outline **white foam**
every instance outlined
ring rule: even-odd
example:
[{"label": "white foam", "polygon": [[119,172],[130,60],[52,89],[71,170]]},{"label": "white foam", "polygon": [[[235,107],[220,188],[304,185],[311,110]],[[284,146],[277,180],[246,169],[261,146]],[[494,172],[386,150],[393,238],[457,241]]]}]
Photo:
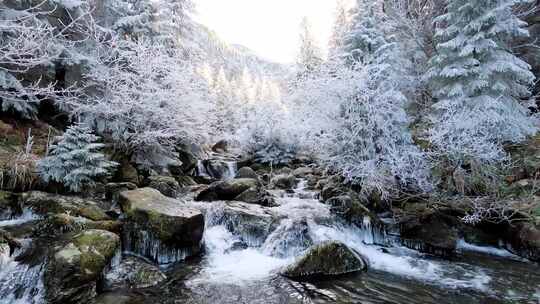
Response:
[{"label": "white foam", "polygon": [[28,222],[39,219],[40,217],[34,213],[29,209],[24,208],[22,215],[19,216],[15,218],[7,220],[1,220],[0,223],[0,227],[11,226],[23,224],[27,222]]}]

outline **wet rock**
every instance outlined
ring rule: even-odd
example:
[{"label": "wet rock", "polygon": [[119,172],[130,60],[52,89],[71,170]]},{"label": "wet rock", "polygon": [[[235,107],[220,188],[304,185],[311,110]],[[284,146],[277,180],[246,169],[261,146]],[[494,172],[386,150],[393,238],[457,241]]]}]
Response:
[{"label": "wet rock", "polygon": [[96,289],[97,281],[106,267],[110,265],[113,258],[118,252],[120,248],[120,239],[117,235],[107,231],[99,230],[88,230],[76,235],[75,235],[71,241],[65,245],[55,249],[54,253],[49,258],[44,272],[45,297],[48,303],[88,303],[96,294]]},{"label": "wet rock", "polygon": [[359,198],[354,195],[348,194],[350,195],[342,195],[333,197],[327,200],[325,204],[329,205],[331,212],[352,223],[356,224],[357,226],[361,226],[364,221],[364,217],[368,216],[372,219],[374,217],[370,211],[361,203]]},{"label": "wet rock", "polygon": [[23,211],[20,205],[17,201],[16,195],[10,192],[4,191],[0,191],[0,219],[9,219],[17,215],[21,215]]},{"label": "wet rock", "polygon": [[232,200],[234,199],[245,191],[251,188],[258,188],[260,184],[256,179],[244,178],[238,178],[224,181],[220,181],[212,183],[208,188],[199,193],[199,194],[196,198],[197,201],[205,201],[228,200]]},{"label": "wet rock", "polygon": [[270,182],[272,186],[272,187],[282,189],[291,189],[295,188],[298,183],[298,180],[292,175],[285,174],[281,174],[272,178]]},{"label": "wet rock", "polygon": [[164,195],[173,198],[177,197],[180,192],[180,186],[178,182],[173,177],[167,176],[149,176],[148,179],[148,187],[156,189]]},{"label": "wet rock", "polygon": [[16,239],[12,237],[10,233],[1,229],[0,230],[0,255],[3,254],[8,255],[12,255],[15,250],[21,247],[21,244]]},{"label": "wet rock", "polygon": [[236,178],[244,178],[257,179],[259,178],[257,174],[252,168],[248,167],[243,167],[239,169],[236,175]]},{"label": "wet rock", "polygon": [[218,153],[224,153],[228,151],[228,142],[225,140],[220,140],[212,147],[212,151]]},{"label": "wet rock", "polygon": [[263,248],[264,252],[272,256],[283,258],[292,256],[296,256],[314,244],[309,232],[309,227],[306,220],[295,221],[287,219],[284,219],[279,225],[266,239]]},{"label": "wet rock", "polygon": [[161,264],[176,262],[199,253],[201,241],[204,229],[204,219],[202,214],[197,210],[188,207],[181,201],[166,197],[156,190],[151,188],[143,188],[135,190],[122,192],[120,196],[120,204],[125,216],[125,222],[123,232],[125,250],[135,252]]},{"label": "wet rock", "polygon": [[316,276],[334,276],[361,271],[367,269],[367,263],[358,253],[341,243],[332,241],[328,241],[310,248],[306,254],[298,259],[292,264],[281,271],[281,274],[287,277],[297,279]]},{"label": "wet rock", "polygon": [[508,247],[511,251],[520,256],[529,259],[533,261],[540,261],[540,230],[531,223],[525,222],[518,222],[509,227],[508,231],[506,234],[506,238],[508,242]]},{"label": "wet rock", "polygon": [[252,204],[256,204],[267,207],[271,207],[276,206],[276,203],[274,197],[265,191],[261,188],[250,188],[234,198],[235,201],[239,201]]},{"label": "wet rock", "polygon": [[181,188],[189,187],[190,186],[194,186],[198,184],[193,180],[193,178],[189,176],[188,176],[176,176],[175,178]]},{"label": "wet rock", "polygon": [[455,222],[459,219],[440,213],[429,213],[407,218],[400,223],[401,235],[403,244],[409,248],[436,255],[445,257],[454,255],[459,237]]},{"label": "wet rock", "polygon": [[103,289],[107,291],[111,291],[119,289],[135,289],[146,288],[158,285],[166,279],[166,277],[157,266],[153,265],[135,257],[127,257],[122,260],[120,264],[115,267],[104,276]]},{"label": "wet rock", "polygon": [[296,169],[291,173],[296,177],[299,178],[307,177],[305,176],[311,175],[315,172],[314,171],[312,168],[308,167],[300,167]]},{"label": "wet rock", "polygon": [[96,221],[110,220],[111,218],[106,214],[104,210],[100,208],[97,202],[83,199],[79,197],[69,196],[65,196],[36,191],[32,191],[23,194],[22,197],[23,206],[29,208],[34,212],[41,215],[45,215],[49,213],[61,213],[88,218],[88,219]]},{"label": "wet rock", "polygon": [[239,202],[225,202],[215,206],[206,214],[209,218],[209,222],[215,225],[223,224],[231,233],[241,238],[242,242],[247,244],[252,247],[261,246],[269,234],[275,229],[276,219],[274,214],[267,208],[257,205]]},{"label": "wet rock", "polygon": [[122,223],[119,221],[106,220],[102,221],[93,221],[83,217],[77,217],[66,214],[51,214],[44,219],[38,222],[34,231],[34,236],[41,236],[48,237],[61,235],[70,232],[78,232],[89,229],[93,229],[104,230],[115,233],[121,233]]}]

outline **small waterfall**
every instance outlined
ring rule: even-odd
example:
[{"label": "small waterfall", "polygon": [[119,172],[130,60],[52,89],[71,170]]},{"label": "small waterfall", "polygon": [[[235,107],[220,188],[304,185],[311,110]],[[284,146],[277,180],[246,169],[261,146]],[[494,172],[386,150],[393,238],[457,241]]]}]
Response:
[{"label": "small waterfall", "polygon": [[205,177],[210,177],[209,173],[208,173],[205,165],[203,160],[198,160],[197,163],[196,171],[198,176]]},{"label": "small waterfall", "polygon": [[225,215],[213,210],[210,215],[207,207],[207,220],[204,238],[206,248],[207,258],[203,273],[192,280],[202,280],[216,282],[225,279],[229,282],[241,283],[245,280],[250,280],[272,276],[281,268],[291,263],[313,244],[331,240],[339,241],[354,249],[368,261],[370,268],[448,288],[470,288],[483,291],[491,279],[483,269],[472,268],[442,260],[433,260],[418,252],[402,246],[398,235],[393,231],[388,232],[378,225],[374,225],[370,217],[366,216],[360,226],[351,225],[340,220],[332,214],[328,206],[313,198],[317,197],[316,193],[310,193],[304,188],[305,183],[300,183],[293,196],[277,198],[278,207],[264,209],[271,211],[278,222],[262,241],[255,236],[251,237],[257,242],[246,242],[246,236],[238,234],[226,222],[242,220],[223,218]]},{"label": "small waterfall", "polygon": [[39,219],[40,217],[27,208],[24,208],[22,214],[15,216],[11,215],[3,217],[0,217],[0,227],[11,226],[22,224],[35,220]]},{"label": "small waterfall", "polygon": [[223,173],[223,179],[231,179],[235,178],[237,171],[237,162],[233,161],[228,161],[230,162],[226,162],[226,166],[227,170],[226,171],[224,175]]},{"label": "small waterfall", "polygon": [[212,178],[220,180],[226,180],[235,178],[237,171],[237,162],[233,161],[217,159],[207,159],[205,160],[198,160],[197,165],[197,175],[201,177]]},{"label": "small waterfall", "polygon": [[23,240],[23,249],[18,249],[11,256],[9,247],[0,245],[0,302],[14,304],[44,304],[43,264],[32,266],[21,263],[16,261],[16,257],[24,251],[30,244],[31,240]]}]

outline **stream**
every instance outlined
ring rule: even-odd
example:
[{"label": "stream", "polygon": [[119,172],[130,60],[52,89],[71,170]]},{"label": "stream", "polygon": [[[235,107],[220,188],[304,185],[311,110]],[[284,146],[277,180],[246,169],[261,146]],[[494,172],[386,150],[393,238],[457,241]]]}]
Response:
[{"label": "stream", "polygon": [[[280,220],[268,235],[249,234],[259,222],[244,223],[239,217],[231,217],[227,211],[233,202],[186,202],[205,213],[204,254],[200,257],[162,268],[169,280],[157,286],[145,289],[113,292],[108,295],[116,299],[133,299],[133,302],[110,302],[143,304],[150,303],[266,303],[431,303],[435,304],[454,303],[540,303],[540,269],[538,265],[522,259],[503,249],[478,246],[459,241],[460,252],[450,260],[433,257],[401,246],[398,233],[387,233],[374,228],[366,216],[362,227],[348,225],[331,214],[328,206],[316,199],[317,193],[306,190],[304,181],[292,192],[275,190],[274,195],[278,196],[276,207],[265,208],[257,206],[248,211],[258,216],[270,215]],[[305,282],[298,282],[287,279],[278,274],[279,270],[293,261],[310,246],[326,240],[338,240],[359,252],[370,264],[367,272]],[[0,304],[34,304],[43,303],[42,265],[29,266],[17,261],[17,252],[10,256],[9,249],[0,247]],[[36,219],[26,212],[21,218],[1,220],[0,228]],[[22,240],[23,247],[28,245],[32,240]]]}]

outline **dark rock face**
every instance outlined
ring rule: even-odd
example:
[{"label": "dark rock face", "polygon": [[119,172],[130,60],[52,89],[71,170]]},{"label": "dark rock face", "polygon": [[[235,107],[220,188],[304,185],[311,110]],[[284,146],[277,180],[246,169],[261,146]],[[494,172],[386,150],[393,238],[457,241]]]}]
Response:
[{"label": "dark rock face", "polygon": [[257,188],[261,185],[259,183],[256,179],[244,178],[234,179],[225,181],[221,181],[212,183],[209,187],[201,192],[196,198],[197,201],[205,201],[228,200],[233,200],[245,191],[251,188]]},{"label": "dark rock face", "polygon": [[105,212],[105,211],[98,206],[97,202],[83,199],[78,197],[57,195],[38,191],[33,191],[22,194],[22,206],[29,208],[37,214],[45,215],[49,213],[62,213],[86,218],[95,221],[102,221],[111,219]]},{"label": "dark rock face", "polygon": [[239,201],[252,204],[255,204],[267,207],[271,207],[276,206],[276,203],[274,197],[261,188],[249,188],[233,199],[236,201]]},{"label": "dark rock face", "polygon": [[180,192],[180,186],[178,182],[172,177],[168,176],[149,176],[148,179],[148,187],[156,189],[164,195],[173,198],[177,197]]},{"label": "dark rock face", "polygon": [[218,153],[223,153],[228,151],[228,142],[225,140],[220,140],[212,147],[212,151]]},{"label": "dark rock face", "polygon": [[330,241],[311,247],[306,254],[281,271],[281,274],[287,277],[298,279],[315,276],[334,276],[361,271],[367,269],[367,262],[357,253],[343,244],[338,242]]},{"label": "dark rock face", "polygon": [[204,229],[204,217],[199,211],[185,206],[181,201],[169,198],[152,188],[142,188],[136,190],[121,192],[120,197],[120,204],[125,216],[125,222],[123,232],[125,250],[140,254],[161,264],[176,262],[199,253]]},{"label": "dark rock face", "polygon": [[110,271],[104,276],[103,289],[107,291],[112,291],[120,289],[145,288],[155,286],[164,281],[166,277],[157,266],[148,263],[136,257],[127,257],[122,260],[120,264]]},{"label": "dark rock face", "polygon": [[236,175],[236,178],[243,178],[258,179],[258,175],[257,174],[252,168],[248,167],[243,167],[239,169]]},{"label": "dark rock face", "polygon": [[129,182],[139,186],[140,181],[140,178],[137,170],[132,164],[127,161],[123,160],[121,164],[118,171],[117,170],[117,175],[116,179],[122,182]]},{"label": "dark rock face", "polygon": [[124,191],[137,189],[137,185],[134,184],[129,182],[123,182],[121,183],[107,183],[105,186],[105,192],[106,198],[115,202],[118,201],[119,196],[119,192],[120,193]]},{"label": "dark rock face", "polygon": [[72,240],[65,245],[55,249],[54,253],[50,256],[47,264],[45,268],[44,279],[46,299],[49,303],[57,304],[64,303],[88,303],[96,294],[96,284],[104,269],[108,266],[120,247],[120,239],[117,235],[107,231],[99,230],[88,230],[74,236]]},{"label": "dark rock face", "polygon": [[506,238],[509,244],[509,249],[513,252],[522,257],[524,257],[533,261],[540,261],[540,230],[531,223],[524,222],[520,222],[513,225],[514,226],[509,227]]},{"label": "dark rock face", "polygon": [[452,256],[455,252],[459,237],[458,232],[453,223],[458,219],[443,214],[433,213],[426,215],[407,219],[400,224],[401,234],[403,244],[409,248],[436,255],[443,256]]}]

